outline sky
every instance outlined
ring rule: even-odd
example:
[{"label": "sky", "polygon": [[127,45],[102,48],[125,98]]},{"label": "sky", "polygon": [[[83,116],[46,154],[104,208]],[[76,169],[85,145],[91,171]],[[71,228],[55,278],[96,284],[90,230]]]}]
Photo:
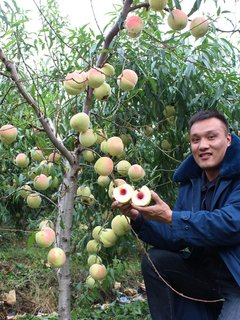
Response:
[{"label": "sky", "polygon": [[[74,27],[80,27],[85,24],[89,23],[89,25],[94,31],[98,31],[98,26],[102,29],[106,24],[109,19],[108,13],[114,11],[114,5],[122,5],[122,0],[75,0],[58,0],[59,5],[60,9],[63,15],[68,16],[71,23]],[[239,15],[238,18],[236,14],[240,12],[240,1],[230,0],[220,0],[216,1],[212,0],[202,1],[201,9],[194,15],[200,15],[211,16],[214,21],[217,16],[216,12],[217,10],[215,3],[216,2],[221,6],[222,10],[226,10],[231,11],[231,14],[223,14],[230,20],[223,19],[219,19],[219,21],[215,23],[216,27],[226,30],[232,30],[233,28],[231,22],[234,24],[238,23],[238,29],[240,29]],[[36,10],[33,0],[16,0],[18,4],[22,6],[27,9]],[[184,0],[182,2],[182,10],[187,13],[189,12],[194,1]],[[95,17],[92,10],[92,6],[94,7]],[[37,0],[38,4],[41,1]],[[95,18],[96,18],[98,23],[96,23]],[[43,2],[46,0],[40,0]]]}]

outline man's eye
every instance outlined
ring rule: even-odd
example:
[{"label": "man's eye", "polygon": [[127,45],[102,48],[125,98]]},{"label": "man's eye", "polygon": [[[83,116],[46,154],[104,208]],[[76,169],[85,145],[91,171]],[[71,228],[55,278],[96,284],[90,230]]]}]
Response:
[{"label": "man's eye", "polygon": [[196,143],[200,140],[198,138],[194,138],[192,139],[191,140],[192,143]]},{"label": "man's eye", "polygon": [[211,140],[212,140],[216,137],[213,135],[212,135],[207,138]]}]

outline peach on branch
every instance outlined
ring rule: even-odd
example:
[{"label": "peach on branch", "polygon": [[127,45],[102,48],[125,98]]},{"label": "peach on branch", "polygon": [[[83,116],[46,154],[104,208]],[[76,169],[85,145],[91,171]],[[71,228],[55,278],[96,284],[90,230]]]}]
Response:
[{"label": "peach on branch", "polygon": [[30,185],[26,184],[24,184],[20,189],[20,193],[19,191],[20,196],[26,199],[29,194],[31,193],[32,189]]},{"label": "peach on branch", "polygon": [[142,19],[142,18],[137,15],[129,15],[126,19],[124,25],[126,32],[126,34],[132,38],[135,38],[139,36],[144,27],[144,23]]},{"label": "peach on branch", "polygon": [[92,239],[88,241],[86,247],[87,252],[91,254],[93,254],[98,253],[101,249],[101,243],[95,240],[96,239]]},{"label": "peach on branch", "polygon": [[92,231],[92,236],[94,240],[99,241],[100,239],[100,233],[103,228],[102,226],[96,226]]},{"label": "peach on branch", "polygon": [[153,127],[149,125],[148,125],[144,126],[144,127],[143,131],[146,137],[148,137],[152,136],[152,135],[154,131]]},{"label": "peach on branch", "polygon": [[91,288],[94,288],[95,284],[95,280],[89,275],[86,280],[85,282],[87,286],[87,287]]},{"label": "peach on branch", "polygon": [[89,147],[93,145],[96,141],[97,137],[96,133],[92,130],[94,129],[87,129],[87,131],[83,132],[80,133],[79,137],[79,141],[83,147]]},{"label": "peach on branch", "polygon": [[122,176],[128,176],[128,171],[131,166],[131,163],[126,160],[123,160],[119,161],[116,167],[118,173]]},{"label": "peach on branch", "polygon": [[102,280],[106,277],[107,273],[107,269],[106,269],[105,265],[101,264],[94,264],[90,267],[89,272],[91,276],[94,280]]},{"label": "peach on branch", "polygon": [[37,244],[41,247],[46,248],[52,245],[55,240],[55,233],[53,229],[49,227],[45,226],[46,227],[42,227],[42,229],[35,234],[35,239]]},{"label": "peach on branch", "polygon": [[167,139],[163,139],[161,143],[161,148],[165,151],[170,151],[172,149],[172,145]]},{"label": "peach on branch", "polygon": [[50,189],[53,190],[58,188],[59,184],[59,180],[57,176],[54,176],[54,178],[53,176],[51,180],[50,178]]},{"label": "peach on branch", "polygon": [[124,150],[124,145],[120,137],[114,136],[107,140],[107,149],[109,154],[113,156],[118,156],[122,154]]},{"label": "peach on branch", "polygon": [[83,71],[81,72],[76,70],[76,71],[73,72],[66,75],[64,82],[64,87],[66,91],[69,95],[76,95],[82,92],[86,89],[88,81],[87,80],[87,73]]},{"label": "peach on branch", "polygon": [[87,186],[80,186],[79,188],[78,186],[77,192],[77,196],[79,196],[81,200],[86,201],[86,203],[88,199],[91,195],[91,191],[89,187]]},{"label": "peach on branch", "polygon": [[34,180],[33,184],[35,189],[40,191],[44,191],[45,190],[49,187],[50,183],[49,176],[48,178],[45,174],[41,174],[37,176],[34,179]]},{"label": "peach on branch", "polygon": [[105,153],[103,154],[108,154],[108,145],[106,140],[105,140],[101,142],[100,147],[101,152]]},{"label": "peach on branch", "polygon": [[106,249],[107,248],[114,246],[116,242],[117,238],[116,234],[114,232],[111,228],[102,228],[102,229],[99,236],[100,237],[100,241]]},{"label": "peach on branch", "polygon": [[53,153],[49,154],[48,159],[48,161],[53,163],[55,164],[59,164],[59,163],[61,159],[61,155],[57,152],[51,152]]},{"label": "peach on branch", "polygon": [[167,0],[148,0],[151,10],[152,9],[156,11],[162,11],[165,7],[167,3]]},{"label": "peach on branch", "polygon": [[126,133],[127,134],[121,134],[120,137],[122,140],[125,146],[128,146],[131,142],[132,144],[133,140],[130,134]]},{"label": "peach on branch", "polygon": [[95,161],[96,155],[93,151],[89,150],[84,150],[82,153],[83,159],[87,162],[92,162],[94,159]]},{"label": "peach on branch", "polygon": [[96,263],[101,264],[102,262],[102,260],[100,256],[93,254],[91,254],[88,258],[87,263],[89,267],[94,264]]},{"label": "peach on branch", "polygon": [[106,135],[103,129],[98,129],[96,130],[97,138],[96,143],[99,144],[101,144],[105,139],[106,141]]},{"label": "peach on branch", "polygon": [[209,26],[208,21],[205,17],[201,16],[193,19],[190,24],[190,31],[192,35],[193,36],[197,39],[204,36],[207,33],[208,29]]},{"label": "peach on branch", "polygon": [[99,176],[97,180],[97,184],[102,187],[106,187],[108,186],[110,182],[110,178],[107,176]]},{"label": "peach on branch", "polygon": [[104,76],[111,77],[115,75],[115,71],[114,67],[110,64],[109,63],[105,63],[101,69],[101,71],[106,75]]},{"label": "peach on branch", "polygon": [[128,175],[131,181],[137,181],[141,180],[145,176],[145,172],[143,168],[141,168],[143,167],[137,164],[135,164],[131,166],[128,171]]},{"label": "peach on branch", "polygon": [[49,228],[54,229],[54,225],[52,221],[50,220],[44,220],[40,222],[38,228],[39,230],[43,230],[41,229],[45,227],[51,227]]},{"label": "peach on branch", "polygon": [[47,258],[48,264],[49,264],[51,268],[59,268],[63,266],[66,260],[66,256],[64,251],[60,248],[59,248],[55,247],[57,248],[52,248],[48,253]]},{"label": "peach on branch", "polygon": [[4,143],[8,145],[15,141],[17,137],[18,133],[17,128],[10,124],[5,124],[7,125],[3,125],[0,129],[0,140]]},{"label": "peach on branch", "polygon": [[109,84],[105,82],[98,87],[93,90],[93,94],[97,100],[104,100],[108,99],[108,98],[111,94],[111,88]]},{"label": "peach on branch", "polygon": [[175,9],[171,11],[170,10],[167,21],[170,28],[174,30],[179,31],[183,29],[187,26],[188,21],[188,17],[186,13],[179,9]]},{"label": "peach on branch", "polygon": [[88,85],[92,88],[97,88],[102,85],[105,81],[106,76],[105,75],[100,68],[94,67],[96,68],[91,68],[88,72]]},{"label": "peach on branch", "polygon": [[175,107],[171,105],[166,105],[163,111],[163,115],[167,118],[175,116],[176,112]]},{"label": "peach on branch", "polygon": [[133,191],[132,199],[132,203],[136,205],[137,206],[147,206],[151,201],[151,193],[150,189],[146,186],[142,186],[140,189],[136,190]]},{"label": "peach on branch", "polygon": [[31,155],[31,157],[33,160],[38,162],[43,160],[44,158],[43,151],[41,149],[33,148],[30,153]]},{"label": "peach on branch", "polygon": [[113,194],[113,192],[114,188],[121,185],[126,183],[126,181],[122,179],[115,179],[115,180],[110,182],[108,192],[109,197],[112,198]]},{"label": "peach on branch", "polygon": [[111,223],[111,227],[116,235],[118,236],[122,236],[129,232],[131,230],[130,219],[130,218],[124,215],[117,215],[112,219]]},{"label": "peach on branch", "polygon": [[123,203],[127,203],[131,200],[134,189],[132,186],[126,183],[121,185],[120,185],[114,188],[113,193],[113,198],[117,200],[118,202]]},{"label": "peach on branch", "polygon": [[25,168],[29,165],[29,160],[28,156],[24,153],[20,153],[16,156],[15,161],[15,163],[18,167]]},{"label": "peach on branch", "polygon": [[96,173],[102,176],[108,176],[112,173],[114,166],[112,159],[108,157],[101,157],[95,162],[94,167],[94,169]]},{"label": "peach on branch", "polygon": [[84,112],[80,112],[72,116],[70,120],[70,124],[71,128],[77,131],[78,132],[86,132],[89,127],[90,123],[90,119],[88,115]]},{"label": "peach on branch", "polygon": [[128,91],[134,88],[137,83],[138,79],[138,76],[135,71],[128,69],[126,69],[122,71],[121,75],[118,76],[117,83],[120,89],[121,89],[124,91]]},{"label": "peach on branch", "polygon": [[27,197],[26,199],[27,203],[30,208],[39,208],[41,204],[42,200],[40,195],[37,193],[30,193]]}]

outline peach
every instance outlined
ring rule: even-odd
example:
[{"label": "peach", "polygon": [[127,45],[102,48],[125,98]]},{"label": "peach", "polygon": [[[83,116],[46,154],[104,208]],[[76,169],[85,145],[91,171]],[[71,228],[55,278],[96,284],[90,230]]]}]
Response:
[{"label": "peach", "polygon": [[117,83],[121,90],[122,89],[124,91],[128,91],[134,88],[137,83],[138,79],[138,77],[135,71],[129,69],[125,69],[125,71],[124,69],[119,77],[118,75]]},{"label": "peach", "polygon": [[101,264],[94,264],[90,267],[89,272],[91,276],[94,280],[102,280],[106,277],[107,273],[107,269],[106,269],[105,265]]},{"label": "peach", "polygon": [[144,23],[141,17],[140,17],[136,15],[131,15],[133,16],[128,16],[125,21],[124,25],[126,32],[126,34],[132,38],[135,38],[139,36],[144,27]]},{"label": "peach", "polygon": [[33,148],[30,153],[31,155],[31,157],[33,160],[38,162],[43,160],[44,158],[43,151],[39,149],[35,148]]},{"label": "peach", "polygon": [[96,68],[91,68],[88,72],[88,85],[92,88],[97,88],[103,84],[105,80],[105,75],[100,68],[94,67]]},{"label": "peach", "polygon": [[165,151],[170,151],[172,149],[172,145],[167,139],[163,139],[161,143],[161,148]]},{"label": "peach", "polygon": [[64,251],[60,248],[55,247],[57,248],[52,248],[49,252],[47,256],[47,260],[50,266],[50,267],[55,268],[59,268],[63,266],[66,260],[66,256]]},{"label": "peach", "polygon": [[93,94],[97,100],[104,100],[108,99],[111,95],[111,88],[109,84],[105,82],[98,87],[93,90]]},{"label": "peach", "polygon": [[39,230],[43,230],[41,229],[45,227],[49,227],[53,229],[54,229],[54,225],[52,221],[50,220],[44,220],[40,222],[38,228]]},{"label": "peach", "polygon": [[88,257],[87,263],[89,267],[94,264],[96,263],[101,264],[102,262],[101,256],[100,258],[98,255],[92,254]]},{"label": "peach", "polygon": [[77,192],[77,196],[80,197],[81,200],[87,201],[87,198],[90,197],[91,193],[91,191],[89,187],[87,186],[80,186],[79,188],[78,186]]},{"label": "peach", "polygon": [[148,0],[151,10],[152,9],[156,11],[162,11],[165,7],[167,3],[167,0]]},{"label": "peach", "polygon": [[95,240],[96,239],[92,239],[88,241],[86,247],[87,252],[91,254],[93,254],[98,253],[101,249],[101,243]]},{"label": "peach", "polygon": [[118,156],[122,154],[124,150],[124,145],[120,137],[114,136],[107,140],[107,149],[109,154],[113,156]]},{"label": "peach", "polygon": [[208,21],[205,17],[201,16],[193,19],[190,24],[190,31],[193,36],[197,39],[204,36],[207,33],[208,29],[209,26]]},{"label": "peach", "polygon": [[90,119],[88,115],[84,112],[80,112],[72,116],[70,120],[70,124],[71,128],[78,132],[86,132],[89,127],[90,123]]},{"label": "peach", "polygon": [[92,236],[94,240],[99,241],[100,239],[100,233],[103,228],[102,226],[96,226],[92,231]]},{"label": "peach", "polygon": [[122,176],[128,176],[128,171],[131,166],[131,163],[126,160],[123,160],[119,161],[116,167],[118,173]]},{"label": "peach", "polygon": [[118,236],[122,236],[126,234],[131,230],[130,219],[130,218],[124,215],[117,215],[112,219],[111,223],[111,227],[116,235]]},{"label": "peach", "polygon": [[103,154],[108,154],[108,145],[106,140],[105,140],[101,142],[100,147],[101,152],[105,153]]},{"label": "peach", "polygon": [[59,164],[59,163],[61,159],[61,155],[57,152],[51,152],[53,153],[49,154],[48,159],[48,161],[53,163],[55,164]]},{"label": "peach", "polygon": [[83,159],[87,162],[92,162],[94,159],[95,161],[96,155],[93,151],[89,150],[84,150],[82,153]]},{"label": "peach", "polygon": [[35,234],[35,239],[37,244],[41,247],[46,248],[52,245],[55,240],[55,233],[53,229],[49,227],[45,226],[43,228]]},{"label": "peach", "polygon": [[55,177],[51,177],[53,178],[49,180],[51,180],[50,185],[50,189],[53,190],[58,188],[59,184],[59,180],[57,176],[53,176]]},{"label": "peach", "polygon": [[106,138],[106,135],[103,129],[97,129],[96,132],[97,136],[97,140],[96,142],[97,144],[101,144]]},{"label": "peach", "polygon": [[87,287],[91,288],[94,288],[95,284],[95,280],[89,275],[86,280],[85,282],[87,286]]},{"label": "peach", "polygon": [[132,144],[133,140],[130,134],[126,133],[127,134],[121,134],[120,137],[122,140],[125,146],[128,146],[131,142]]},{"label": "peach", "polygon": [[107,176],[111,174],[113,170],[114,165],[112,159],[108,157],[101,157],[95,162],[94,167],[96,173],[102,176]]},{"label": "peach", "polygon": [[117,200],[118,202],[123,203],[127,203],[131,200],[132,196],[134,190],[132,186],[126,183],[124,184],[123,184],[114,188],[113,193],[113,198]]},{"label": "peach", "polygon": [[132,203],[136,205],[137,206],[147,206],[151,201],[151,193],[150,189],[146,186],[142,186],[140,189],[136,190],[133,191],[132,198]]},{"label": "peach", "polygon": [[31,193],[32,189],[30,185],[26,184],[25,184],[20,188],[20,192],[19,193],[21,197],[26,198],[27,198],[27,196]]},{"label": "peach", "polygon": [[15,161],[15,163],[18,167],[25,168],[29,165],[29,160],[28,156],[24,153],[20,153],[16,156]]},{"label": "peach", "polygon": [[27,197],[26,199],[27,203],[30,208],[39,208],[41,204],[42,200],[40,195],[37,193],[30,193]]},{"label": "peach", "polygon": [[166,118],[170,117],[175,116],[176,112],[175,107],[171,105],[167,105],[164,107],[163,114]]},{"label": "peach", "polygon": [[102,229],[99,236],[100,237],[100,241],[106,249],[107,248],[114,246],[116,242],[117,238],[116,234],[114,232],[111,228],[107,228],[103,229],[102,227]]},{"label": "peach", "polygon": [[76,95],[82,92],[86,89],[88,81],[87,80],[87,73],[83,71],[81,72],[76,70],[74,72],[67,74],[63,83],[66,91],[69,95]]},{"label": "peach", "polygon": [[152,136],[152,135],[154,131],[153,127],[149,125],[146,125],[143,130],[146,137],[148,137]]},{"label": "peach", "polygon": [[135,164],[131,166],[128,171],[128,175],[131,181],[137,181],[141,180],[145,176],[145,172],[143,168],[139,165],[137,164]]},{"label": "peach", "polygon": [[186,13],[179,9],[175,9],[171,11],[170,10],[167,21],[169,26],[171,29],[179,31],[183,29],[187,26],[188,21],[188,17]]},{"label": "peach", "polygon": [[83,132],[80,133],[79,137],[79,141],[83,147],[89,147],[93,145],[96,141],[97,137],[96,133],[92,130],[94,129],[87,129],[87,131]]},{"label": "peach", "polygon": [[33,184],[35,189],[41,191],[42,191],[46,190],[49,186],[50,185],[49,176],[48,178],[45,174],[41,174],[37,176],[34,179],[34,180]]},{"label": "peach", "polygon": [[101,69],[101,71],[106,75],[104,76],[111,77],[115,75],[115,71],[114,67],[110,64],[109,63],[105,63]]},{"label": "peach", "polygon": [[115,180],[110,182],[108,192],[109,197],[112,198],[113,194],[113,192],[114,188],[121,185],[126,183],[126,181],[122,179],[115,179]]},{"label": "peach", "polygon": [[17,128],[10,124],[5,124],[7,125],[3,125],[0,129],[0,140],[4,143],[9,145],[10,144],[16,140],[18,133]]},{"label": "peach", "polygon": [[97,180],[97,184],[102,187],[106,187],[108,186],[110,182],[110,178],[107,176],[99,176]]}]

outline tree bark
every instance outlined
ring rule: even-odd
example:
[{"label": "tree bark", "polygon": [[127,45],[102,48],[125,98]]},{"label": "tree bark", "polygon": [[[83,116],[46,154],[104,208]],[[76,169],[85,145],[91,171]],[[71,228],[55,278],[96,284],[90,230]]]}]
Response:
[{"label": "tree bark", "polygon": [[65,171],[61,187],[58,204],[59,206],[58,216],[56,228],[56,246],[62,248],[66,255],[66,261],[62,268],[61,267],[57,272],[59,287],[58,308],[59,320],[71,320],[71,269],[70,267],[71,245],[72,214],[74,206],[74,199],[76,194],[77,186],[77,179],[79,168],[78,164],[71,166],[66,162],[64,165]]}]

